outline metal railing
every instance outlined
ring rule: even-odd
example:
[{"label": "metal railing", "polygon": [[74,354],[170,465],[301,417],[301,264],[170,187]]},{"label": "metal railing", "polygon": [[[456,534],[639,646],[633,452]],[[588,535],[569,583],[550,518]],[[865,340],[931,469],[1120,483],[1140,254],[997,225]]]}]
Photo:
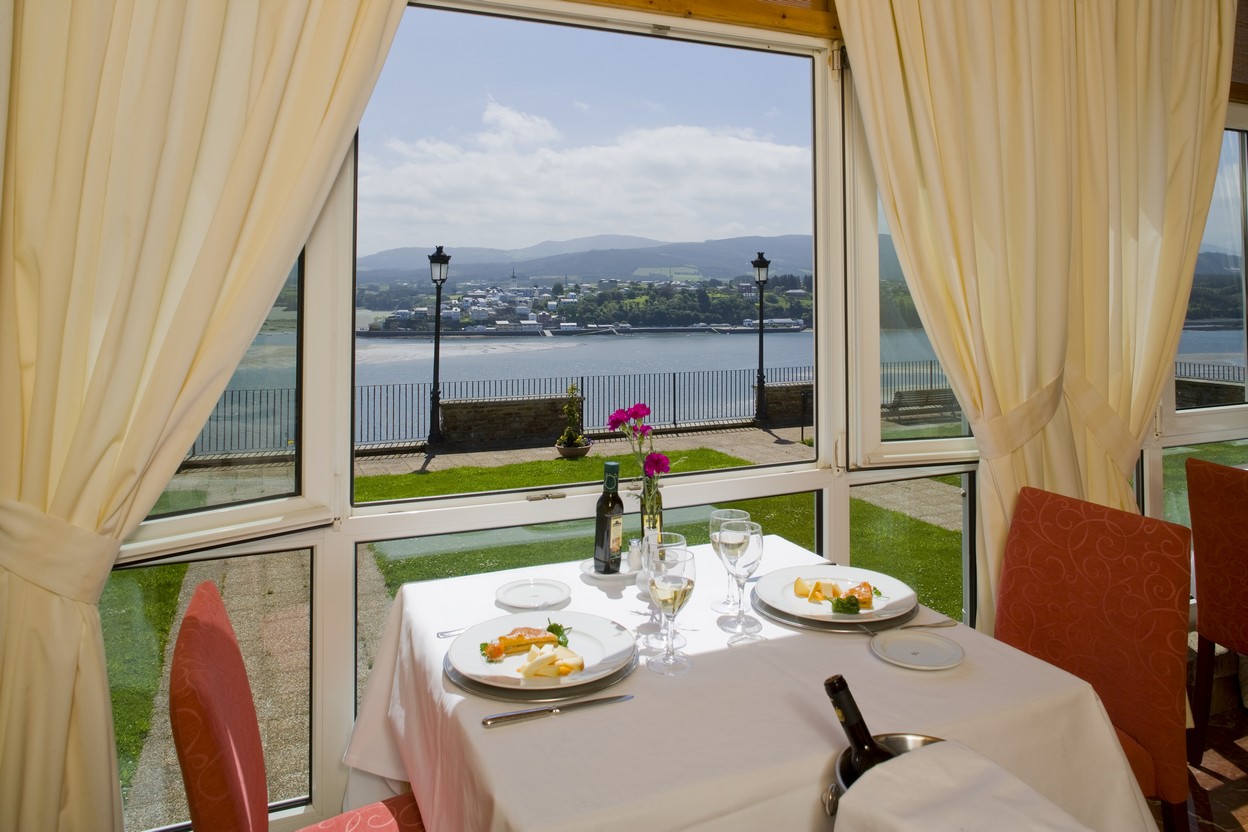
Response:
[{"label": "metal railing", "polygon": [[[756,369],[737,369],[620,375],[568,376],[504,380],[443,382],[441,400],[555,397],[564,395],[569,384],[575,382],[584,398],[584,429],[591,433],[606,431],[610,412],[643,401],[652,408],[651,424],[662,429],[748,422],[753,419]],[[294,388],[226,390],[187,456],[283,452],[293,449],[297,435],[298,399]],[[357,386],[354,391],[355,443],[358,448],[409,444],[426,439],[429,422],[429,382]],[[888,404],[899,390],[948,389],[948,380],[937,361],[884,362],[881,367],[881,406]],[[1244,366],[1190,362],[1175,362],[1176,378],[1244,383]],[[813,366],[767,368],[767,384],[813,383]]]},{"label": "metal railing", "polygon": [[1211,381],[1223,381],[1235,383],[1245,383],[1245,366],[1236,365],[1175,361],[1175,379]]}]

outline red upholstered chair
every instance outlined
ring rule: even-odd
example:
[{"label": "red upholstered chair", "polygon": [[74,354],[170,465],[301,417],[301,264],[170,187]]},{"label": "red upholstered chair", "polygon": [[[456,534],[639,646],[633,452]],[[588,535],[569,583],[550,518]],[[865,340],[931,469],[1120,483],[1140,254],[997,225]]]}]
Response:
[{"label": "red upholstered chair", "polygon": [[1186,462],[1188,497],[1194,552],[1197,611],[1197,657],[1192,707],[1194,727],[1188,734],[1188,762],[1198,766],[1203,755],[1212,693],[1215,643],[1235,652],[1248,654],[1248,471],[1189,457]]},{"label": "red upholstered chair", "polygon": [[1084,679],[1092,685],[1103,702],[1144,795],[1161,799],[1165,829],[1189,829],[1186,808],[1189,790],[1185,753],[1187,633],[1190,578],[1189,531],[1185,527],[1032,488],[1021,489],[1007,539],[997,604],[995,637]]},{"label": "red upholstered chair", "polygon": [[[175,645],[170,680],[170,718],[193,827],[198,832],[261,832],[268,829],[268,801],[265,766],[255,706],[237,639],[215,584],[207,580],[196,588],[183,620]],[[424,825],[414,797],[408,793],[306,827],[321,830],[424,830]]]}]

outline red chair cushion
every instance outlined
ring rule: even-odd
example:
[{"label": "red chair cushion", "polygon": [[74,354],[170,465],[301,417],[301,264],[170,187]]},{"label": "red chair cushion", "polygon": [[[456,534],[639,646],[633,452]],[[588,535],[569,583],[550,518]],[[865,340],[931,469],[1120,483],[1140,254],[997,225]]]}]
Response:
[{"label": "red chair cushion", "polygon": [[424,824],[414,797],[409,793],[365,806],[305,828],[307,830],[327,830],[335,832],[424,832]]},{"label": "red chair cushion", "polygon": [[1190,577],[1190,534],[1186,527],[1031,488],[1021,489],[1008,536],[999,592],[995,633],[999,639],[1081,677],[1094,687],[1114,725],[1149,754],[1156,777],[1139,781],[1144,794],[1177,803],[1188,798],[1188,776],[1185,753],[1187,632]]},{"label": "red chair cushion", "polygon": [[1211,641],[1238,653],[1248,653],[1248,471],[1193,458],[1186,461],[1189,507],[1194,548],[1198,632]]}]

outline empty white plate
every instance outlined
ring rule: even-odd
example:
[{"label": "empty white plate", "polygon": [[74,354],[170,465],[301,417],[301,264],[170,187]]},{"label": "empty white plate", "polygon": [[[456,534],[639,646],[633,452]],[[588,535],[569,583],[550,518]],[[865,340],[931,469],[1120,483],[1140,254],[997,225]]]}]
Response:
[{"label": "empty white plate", "polygon": [[558,580],[535,578],[517,580],[503,585],[496,591],[496,599],[505,606],[518,609],[543,609],[552,607],[570,598],[570,588]]},{"label": "empty white plate", "polygon": [[870,649],[883,660],[902,667],[919,670],[940,670],[952,668],[961,663],[964,657],[964,650],[958,643],[938,634],[916,630],[887,630],[874,635],[870,642]]}]

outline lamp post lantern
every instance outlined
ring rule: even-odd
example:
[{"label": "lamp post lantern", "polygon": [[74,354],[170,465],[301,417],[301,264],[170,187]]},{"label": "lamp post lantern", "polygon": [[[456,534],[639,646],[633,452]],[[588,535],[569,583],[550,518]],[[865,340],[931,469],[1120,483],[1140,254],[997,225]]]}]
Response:
[{"label": "lamp post lantern", "polygon": [[441,302],[443,286],[447,279],[449,268],[450,256],[444,252],[442,245],[438,245],[435,252],[428,256],[432,281],[435,286],[435,318],[432,384],[430,394],[430,422],[427,439],[428,444],[440,443],[442,439],[440,424],[440,400],[439,367],[441,323]]},{"label": "lamp post lantern", "polygon": [[760,251],[756,259],[750,262],[755,271],[755,281],[757,286],[759,299],[758,326],[758,366],[756,384],[756,396],[755,421],[760,423],[767,418],[764,365],[764,289],[768,279],[768,273],[770,261],[764,257],[764,253]]}]

